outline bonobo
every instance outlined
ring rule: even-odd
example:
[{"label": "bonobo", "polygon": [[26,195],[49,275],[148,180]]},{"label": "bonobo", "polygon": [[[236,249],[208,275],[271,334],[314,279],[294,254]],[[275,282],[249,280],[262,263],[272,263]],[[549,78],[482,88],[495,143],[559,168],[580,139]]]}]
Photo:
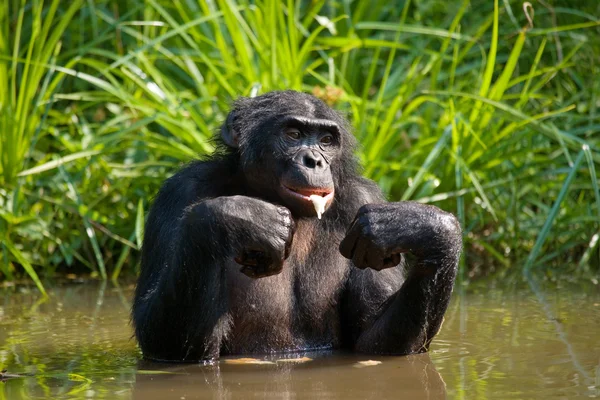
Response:
[{"label": "bonobo", "polygon": [[[398,355],[425,352],[441,325],[451,294],[462,246],[461,230],[455,217],[433,206],[410,202],[387,203],[376,184],[360,176],[354,152],[355,141],[346,120],[314,96],[292,91],[278,91],[236,101],[217,138],[217,151],[209,158],[189,164],[164,183],[148,215],[142,251],[141,272],[135,294],[133,318],[137,338],[146,359],[184,361],[213,359],[226,354],[264,353],[344,348],[366,353]],[[410,266],[405,266],[404,253],[412,253]],[[318,219],[315,204],[323,206]]]}]

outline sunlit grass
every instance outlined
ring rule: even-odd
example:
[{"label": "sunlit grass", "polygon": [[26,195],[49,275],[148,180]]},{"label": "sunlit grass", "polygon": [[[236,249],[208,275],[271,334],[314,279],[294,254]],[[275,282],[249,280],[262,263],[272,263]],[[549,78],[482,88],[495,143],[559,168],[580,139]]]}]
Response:
[{"label": "sunlit grass", "polygon": [[14,260],[21,265],[43,293],[44,289],[27,255],[22,253],[19,247],[21,243],[13,243],[9,232],[22,222],[23,213],[27,213],[27,203],[19,197],[20,182],[16,179],[18,174],[29,161],[28,155],[43,134],[41,125],[47,116],[48,110],[47,103],[60,79],[48,65],[54,63],[61,50],[60,38],[68,27],[73,16],[81,6],[82,0],[72,1],[69,6],[59,9],[60,1],[54,0],[45,5],[41,2],[30,3],[4,0],[0,4],[0,183],[3,187],[15,190],[10,200],[11,205],[10,210],[5,203],[0,213],[3,220],[0,224],[0,237],[4,254],[3,271],[7,277],[11,277],[12,272],[6,262],[6,257]]},{"label": "sunlit grass", "polygon": [[[552,276],[555,267],[584,274],[597,267],[600,224],[600,197],[596,172],[600,160],[597,65],[600,54],[599,23],[592,5],[551,10],[536,5],[532,27],[518,3],[478,0],[447,3],[433,0],[397,7],[386,1],[358,2],[231,1],[199,2],[129,1],[126,10],[109,1],[66,4],[44,3],[44,12],[5,0],[0,48],[0,82],[7,82],[0,96],[0,107],[21,110],[2,113],[2,174],[0,234],[4,240],[2,274],[11,279],[18,263],[35,279],[35,267],[49,274],[83,266],[102,276],[117,279],[122,270],[134,271],[143,229],[143,216],[161,181],[182,163],[212,152],[211,136],[217,131],[233,98],[288,88],[316,93],[349,117],[361,144],[360,155],[366,175],[376,180],[391,200],[414,200],[436,204],[457,214],[464,228],[466,253],[464,266],[473,276],[501,266],[540,268]],[[31,25],[38,17],[40,24],[58,27],[46,41],[21,28],[18,47],[6,26]],[[47,22],[55,5],[56,22]],[[554,27],[550,12],[556,13],[559,25]]]}]

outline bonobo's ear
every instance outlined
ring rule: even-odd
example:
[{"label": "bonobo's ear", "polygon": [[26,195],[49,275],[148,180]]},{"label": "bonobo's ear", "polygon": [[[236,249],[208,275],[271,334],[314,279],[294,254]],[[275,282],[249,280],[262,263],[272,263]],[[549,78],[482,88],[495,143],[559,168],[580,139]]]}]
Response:
[{"label": "bonobo's ear", "polygon": [[239,137],[239,133],[234,129],[233,125],[234,117],[235,119],[234,111],[229,113],[229,114],[225,122],[221,128],[221,136],[224,142],[229,146],[233,148],[238,148]]}]

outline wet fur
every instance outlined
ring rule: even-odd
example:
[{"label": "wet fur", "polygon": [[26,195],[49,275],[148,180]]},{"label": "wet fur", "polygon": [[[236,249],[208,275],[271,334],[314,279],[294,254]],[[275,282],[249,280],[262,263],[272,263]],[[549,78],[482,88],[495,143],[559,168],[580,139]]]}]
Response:
[{"label": "wet fur", "polygon": [[[323,348],[345,348],[375,353],[409,354],[424,351],[439,328],[451,293],[460,251],[460,231],[451,226],[446,230],[435,230],[435,237],[414,231],[419,243],[432,244],[440,243],[449,249],[443,258],[434,247],[431,257],[421,256],[407,277],[404,264],[380,271],[357,268],[337,250],[360,208],[366,204],[386,203],[378,187],[372,182],[361,177],[354,153],[355,141],[344,118],[312,96],[287,91],[237,101],[223,129],[235,129],[239,134],[239,148],[233,148],[220,139],[216,139],[218,149],[211,157],[190,164],[166,181],[156,198],[148,216],[142,252],[142,267],[136,291],[133,309],[133,320],[138,341],[146,358],[158,360],[187,361],[215,358],[222,354],[263,353]],[[331,165],[336,190],[334,201],[321,220],[313,218],[297,218],[291,250],[280,274],[258,279],[247,278],[224,245],[219,232],[209,227],[227,226],[228,221],[207,222],[214,217],[203,208],[206,201],[224,196],[244,195],[275,203],[279,200],[269,191],[273,181],[267,176],[254,182],[248,182],[249,170],[259,174],[271,169],[264,161],[274,152],[270,140],[274,118],[287,113],[335,121],[343,130],[340,156]],[[415,209],[418,214],[424,206],[390,202],[390,207]],[[404,217],[393,208],[391,216],[400,229]],[[430,215],[423,210],[423,220],[436,223],[437,211]]]},{"label": "wet fur", "polygon": [[314,239],[324,236],[323,225],[307,219],[299,221],[290,255],[281,274],[256,280],[239,273],[240,266],[234,263],[228,264],[229,287],[235,287],[230,298],[233,324],[231,334],[224,344],[222,354],[265,353],[272,352],[275,347],[280,351],[292,351],[319,348],[329,348],[338,347],[339,342],[336,338],[340,333],[338,295],[331,295],[342,290],[348,270],[346,261],[339,254],[332,257],[331,252],[323,251],[323,247],[315,244]]}]

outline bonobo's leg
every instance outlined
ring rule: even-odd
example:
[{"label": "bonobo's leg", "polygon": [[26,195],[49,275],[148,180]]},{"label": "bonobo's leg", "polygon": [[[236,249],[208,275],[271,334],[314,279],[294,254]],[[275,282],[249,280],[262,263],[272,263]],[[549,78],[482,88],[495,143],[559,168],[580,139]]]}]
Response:
[{"label": "bonobo's leg", "polygon": [[[439,330],[452,292],[462,245],[460,226],[454,216],[435,207],[412,202],[373,204],[362,207],[339,248],[344,256],[351,259],[356,267],[351,274],[345,299],[344,320],[349,321],[355,349],[362,352],[396,354],[408,354],[426,351],[433,337]],[[403,263],[401,253],[408,253],[415,255],[416,261],[409,269],[402,285],[401,278]]]},{"label": "bonobo's leg", "polygon": [[251,277],[266,276],[280,272],[291,242],[293,222],[288,210],[257,199],[242,196],[224,197],[202,200],[186,207],[179,218],[171,218],[163,212],[177,206],[175,199],[171,199],[164,189],[156,200],[146,225],[146,236],[143,248],[142,271],[136,292],[133,314],[137,337],[146,358],[178,361],[217,358],[230,324],[225,263],[234,257],[244,265],[242,272]]}]

